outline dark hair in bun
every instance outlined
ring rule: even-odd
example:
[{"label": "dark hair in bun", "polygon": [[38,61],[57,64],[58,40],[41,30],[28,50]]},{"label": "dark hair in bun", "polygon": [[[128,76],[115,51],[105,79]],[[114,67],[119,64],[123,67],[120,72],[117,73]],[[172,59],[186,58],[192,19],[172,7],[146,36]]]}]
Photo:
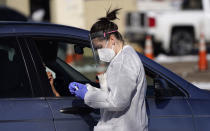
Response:
[{"label": "dark hair in bun", "polygon": [[110,12],[110,7],[106,14],[106,17],[103,17],[99,18],[97,22],[92,25],[90,32],[90,34],[97,34],[98,32],[106,35],[97,36],[100,37],[102,40],[109,39],[110,35],[113,34],[114,34],[117,39],[123,41],[124,43],[124,41],[121,35],[118,31],[118,25],[113,22],[112,21],[116,20],[117,18],[118,20],[117,15],[121,9],[122,8],[115,9],[111,11]]},{"label": "dark hair in bun", "polygon": [[109,9],[106,14],[106,17],[99,18],[99,21],[112,21],[116,19],[118,19],[120,18],[117,18],[117,14],[118,14],[120,9],[114,9],[114,10],[110,12],[110,9]]}]

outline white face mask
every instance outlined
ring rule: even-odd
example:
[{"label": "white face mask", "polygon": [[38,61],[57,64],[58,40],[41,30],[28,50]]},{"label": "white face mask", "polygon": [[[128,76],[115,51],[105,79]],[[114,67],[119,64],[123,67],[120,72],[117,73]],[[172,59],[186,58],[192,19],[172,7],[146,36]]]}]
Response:
[{"label": "white face mask", "polygon": [[[96,50],[98,51],[99,58],[100,60],[105,62],[109,62],[115,57],[115,53],[113,49],[113,45],[112,48],[112,49],[104,47],[106,48],[104,48]],[[107,41],[106,45],[106,47],[108,43]]]}]

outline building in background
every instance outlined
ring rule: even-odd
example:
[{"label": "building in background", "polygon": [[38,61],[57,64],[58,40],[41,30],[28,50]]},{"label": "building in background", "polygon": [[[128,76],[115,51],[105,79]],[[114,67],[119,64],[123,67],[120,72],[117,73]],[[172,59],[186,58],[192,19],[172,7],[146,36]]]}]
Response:
[{"label": "building in background", "polygon": [[42,21],[48,21],[54,23],[67,25],[87,29],[89,30],[92,24],[97,21],[98,18],[105,16],[106,12],[106,10],[108,10],[110,6],[113,8],[122,8],[121,12],[119,16],[120,20],[116,20],[116,22],[119,26],[119,31],[123,33],[124,31],[124,22],[126,12],[131,11],[135,11],[137,8],[136,4],[136,0],[1,0],[0,5],[4,5],[14,9],[24,14],[25,16],[33,18],[32,16],[35,15],[35,20],[40,21],[37,17],[42,17],[40,16],[44,15]]},{"label": "building in background", "polygon": [[[30,19],[36,21],[41,21],[72,26],[89,30],[93,23],[94,23],[99,19],[97,18],[103,17],[106,15],[106,11],[111,7],[112,9],[117,8],[122,8],[121,12],[120,12],[119,16],[119,20],[114,21],[117,23],[119,27],[119,33],[120,31],[123,35],[124,34],[125,28],[125,17],[127,13],[128,12],[137,10],[137,6],[136,0],[1,0],[0,5],[4,5],[14,9],[22,13]],[[73,52],[71,48],[70,51],[66,51],[69,52]]]},{"label": "building in background", "polygon": [[180,3],[184,0],[1,0],[0,5],[4,5],[14,9],[22,13],[26,16],[31,18],[37,21],[48,21],[54,23],[61,24],[83,28],[89,30],[92,24],[97,21],[98,18],[105,16],[106,12],[110,6],[113,8],[122,8],[122,9],[119,15],[120,20],[115,20],[119,27],[119,31],[124,35],[125,27],[125,21],[126,23],[125,17],[128,12],[134,11],[155,10],[163,10],[180,9]]},{"label": "building in background", "polygon": [[85,19],[86,29],[90,29],[91,25],[96,22],[98,18],[103,17],[106,15],[106,10],[108,10],[110,6],[112,9],[117,8],[122,8],[121,12],[120,10],[119,19],[121,20],[117,20],[115,21],[119,28],[119,31],[123,34],[125,30],[125,17],[127,12],[131,11],[135,11],[137,8],[136,4],[136,0],[85,0]]}]

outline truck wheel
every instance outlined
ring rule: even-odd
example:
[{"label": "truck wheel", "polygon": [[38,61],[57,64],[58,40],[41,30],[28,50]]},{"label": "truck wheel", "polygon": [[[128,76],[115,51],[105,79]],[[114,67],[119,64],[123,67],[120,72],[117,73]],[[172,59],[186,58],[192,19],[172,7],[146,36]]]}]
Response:
[{"label": "truck wheel", "polygon": [[191,53],[192,49],[193,49],[194,39],[193,35],[190,31],[186,30],[177,30],[172,34],[171,43],[171,53],[175,55],[183,55]]}]

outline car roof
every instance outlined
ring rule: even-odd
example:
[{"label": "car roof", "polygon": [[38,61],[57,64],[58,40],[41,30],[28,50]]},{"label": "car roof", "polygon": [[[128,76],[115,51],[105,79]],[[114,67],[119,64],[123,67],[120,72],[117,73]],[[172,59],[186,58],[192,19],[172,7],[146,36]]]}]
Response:
[{"label": "car roof", "polygon": [[74,27],[62,25],[55,24],[49,23],[28,22],[6,21],[0,21],[0,36],[17,36],[22,35],[20,36],[35,35],[45,35],[65,37],[69,37],[79,39],[86,41],[89,41],[89,36],[88,38],[89,31],[82,29]]}]

